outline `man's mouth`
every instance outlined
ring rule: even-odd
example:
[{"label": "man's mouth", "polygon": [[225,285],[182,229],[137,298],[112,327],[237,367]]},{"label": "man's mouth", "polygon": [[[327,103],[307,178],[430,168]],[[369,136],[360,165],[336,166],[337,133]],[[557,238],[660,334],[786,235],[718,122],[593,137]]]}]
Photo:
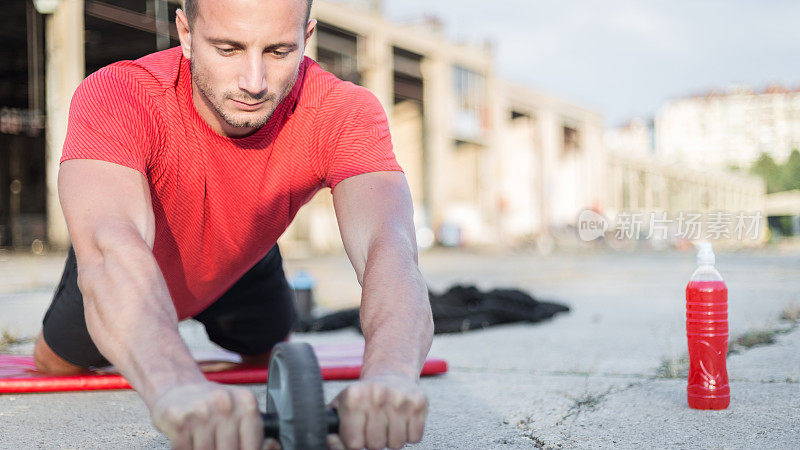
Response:
[{"label": "man's mouth", "polygon": [[246,102],[232,99],[237,105],[240,109],[250,110],[254,110],[257,109],[267,101],[263,100],[258,102]]}]

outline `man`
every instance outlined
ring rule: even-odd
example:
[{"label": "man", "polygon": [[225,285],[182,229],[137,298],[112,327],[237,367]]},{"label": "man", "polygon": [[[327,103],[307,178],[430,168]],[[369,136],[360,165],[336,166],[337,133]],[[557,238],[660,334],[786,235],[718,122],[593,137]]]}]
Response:
[{"label": "man", "polygon": [[432,322],[425,284],[418,269],[410,197],[407,184],[392,152],[386,117],[375,97],[365,89],[336,79],[303,54],[317,22],[309,19],[310,0],[186,0],[185,11],[176,15],[181,47],[110,65],[85,79],[74,95],[59,175],[59,193],[73,247],[34,353],[38,369],[52,373],[76,373],[111,362],[127,378],[149,408],[154,425],[168,436],[175,448],[261,448],[263,439],[256,401],[250,389],[207,382],[177,332],[178,321],[192,316],[203,323],[212,341],[241,354],[245,363],[266,364],[271,346],[288,337],[293,314],[290,295],[275,242],[299,209],[322,187],[330,187],[345,249],[362,285],[361,315],[366,343],[362,377],[333,400],[341,415],[340,441],[348,448],[396,448],[422,438],[428,400],[418,385],[418,376],[432,340]]}]

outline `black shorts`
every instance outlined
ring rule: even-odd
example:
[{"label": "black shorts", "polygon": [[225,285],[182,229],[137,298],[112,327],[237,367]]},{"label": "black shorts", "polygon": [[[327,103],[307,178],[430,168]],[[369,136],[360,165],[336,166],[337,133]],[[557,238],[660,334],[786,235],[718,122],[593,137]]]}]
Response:
[{"label": "black shorts", "polygon": [[[273,345],[285,339],[289,333],[296,317],[293,294],[284,274],[281,255],[276,244],[271,250],[214,303],[193,318],[203,324],[211,341],[228,350],[244,355],[259,355],[270,351]],[[51,304],[43,319],[43,335],[46,343],[55,353],[68,362],[81,367],[102,367],[110,364],[97,348],[89,335],[84,316],[83,297],[77,286],[77,267],[74,250],[70,248],[61,280],[56,290]]]}]

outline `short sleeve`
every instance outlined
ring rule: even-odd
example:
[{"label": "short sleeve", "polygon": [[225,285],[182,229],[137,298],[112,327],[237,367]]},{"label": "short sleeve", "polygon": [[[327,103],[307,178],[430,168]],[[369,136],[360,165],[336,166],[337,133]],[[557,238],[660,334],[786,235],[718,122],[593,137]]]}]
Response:
[{"label": "short sleeve", "polygon": [[160,141],[158,124],[155,109],[141,85],[122,69],[112,66],[108,66],[89,76],[81,83],[73,96],[70,106],[67,133],[60,162],[72,159],[90,159],[107,161],[135,169],[146,176],[153,162]]},{"label": "short sleeve", "polygon": [[365,88],[344,81],[325,98],[315,122],[315,132],[319,134],[317,140],[317,155],[324,184],[332,189],[341,181],[349,177],[369,172],[386,171],[402,171],[394,155],[387,117],[382,106],[374,94]]}]

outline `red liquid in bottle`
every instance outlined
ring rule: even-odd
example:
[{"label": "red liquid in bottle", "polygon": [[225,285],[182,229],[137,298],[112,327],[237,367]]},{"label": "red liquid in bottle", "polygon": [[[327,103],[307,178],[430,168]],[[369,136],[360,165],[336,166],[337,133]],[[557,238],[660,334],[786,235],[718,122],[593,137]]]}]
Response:
[{"label": "red liquid in bottle", "polygon": [[730,401],[730,391],[726,366],[726,359],[728,343],[727,290],[724,281],[693,281],[686,286],[686,325],[690,364],[688,377],[687,396],[689,407],[696,409],[711,409],[716,410],[728,408]]}]

